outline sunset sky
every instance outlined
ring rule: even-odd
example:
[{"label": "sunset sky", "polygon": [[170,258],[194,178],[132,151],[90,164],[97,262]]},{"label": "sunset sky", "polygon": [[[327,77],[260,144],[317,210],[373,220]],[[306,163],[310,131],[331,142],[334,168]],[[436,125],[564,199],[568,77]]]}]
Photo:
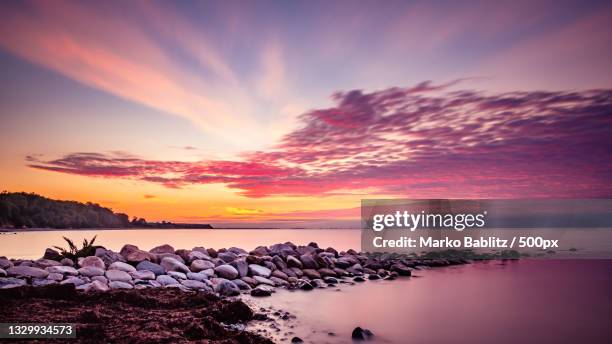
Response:
[{"label": "sunset sky", "polygon": [[303,1],[118,2],[2,1],[0,7],[0,187],[5,190],[35,192],[51,198],[96,202],[130,215],[156,220],[250,226],[345,226],[353,224],[363,198],[610,198],[612,189],[612,1]]}]

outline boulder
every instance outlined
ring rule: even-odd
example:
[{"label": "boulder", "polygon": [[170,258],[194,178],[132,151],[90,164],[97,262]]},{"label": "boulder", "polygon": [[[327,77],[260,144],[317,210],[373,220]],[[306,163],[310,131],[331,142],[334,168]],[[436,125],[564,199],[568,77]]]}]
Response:
[{"label": "boulder", "polygon": [[187,277],[185,273],[174,271],[170,271],[166,274],[169,276],[177,280],[180,280],[187,279]]},{"label": "boulder", "polygon": [[105,272],[104,270],[96,267],[90,267],[92,266],[88,267],[84,267],[77,270],[80,275],[89,277],[98,276],[103,276]]},{"label": "boulder", "polygon": [[271,275],[271,270],[265,267],[258,265],[254,264],[250,264],[248,268],[249,268],[249,273],[251,276],[255,276],[268,277]]},{"label": "boulder", "polygon": [[59,261],[63,258],[61,254],[58,251],[51,248],[47,248],[42,258],[45,259],[57,261]]},{"label": "boulder", "polygon": [[235,296],[240,294],[240,290],[237,285],[232,282],[228,280],[223,280],[217,284],[215,289],[220,295],[225,296]]},{"label": "boulder", "polygon": [[107,284],[100,281],[95,280],[83,287],[82,289],[88,292],[104,292],[110,290],[109,286]]},{"label": "boulder", "polygon": [[236,279],[231,281],[241,290],[247,290],[251,289],[250,285],[244,281],[240,279]]},{"label": "boulder", "polygon": [[126,261],[124,257],[120,254],[111,250],[108,250],[104,248],[97,248],[95,252],[95,256],[98,257],[108,266],[116,262],[124,262]]},{"label": "boulder", "polygon": [[123,271],[128,273],[137,271],[135,267],[126,263],[117,261],[113,263],[108,267],[108,270],[116,270]]},{"label": "boulder", "polygon": [[271,278],[270,276],[270,281],[272,281],[275,285],[276,286],[286,286],[289,284],[286,280],[273,276]]},{"label": "boulder", "polygon": [[311,269],[305,269],[303,270],[302,270],[305,276],[311,279],[320,279],[321,277],[321,276],[317,270]]},{"label": "boulder", "polygon": [[238,272],[240,277],[243,277],[248,275],[248,263],[243,259],[237,259],[230,263],[231,267],[232,265]]},{"label": "boulder", "polygon": [[166,271],[175,271],[182,272],[186,273],[191,271],[190,270],[186,265],[175,259],[171,257],[164,257],[160,263],[160,264],[165,270]]},{"label": "boulder", "polygon": [[218,258],[219,258],[225,262],[225,263],[229,263],[233,261],[238,257],[235,253],[231,252],[227,251],[229,252],[223,252],[218,254]]},{"label": "boulder", "polygon": [[206,251],[203,252],[194,250],[189,253],[187,261],[192,262],[195,260],[210,260],[213,259],[209,256],[208,255]]},{"label": "boulder", "polygon": [[130,284],[122,281],[112,281],[107,285],[112,289],[132,289],[135,287]]},{"label": "boulder", "polygon": [[154,280],[156,276],[155,275],[152,271],[146,270],[140,270],[138,271],[133,271],[129,272],[129,274],[133,279],[148,280]]},{"label": "boulder", "polygon": [[131,252],[125,256],[126,261],[133,264],[137,264],[144,261],[148,261],[155,262],[156,260],[156,256],[148,252],[140,250],[136,250],[136,251]]},{"label": "boulder", "polygon": [[291,268],[291,269],[295,275],[299,278],[301,278],[304,274],[302,270],[298,268]]},{"label": "boulder", "polygon": [[300,260],[304,269],[318,269],[319,267],[318,263],[315,260],[312,255],[307,254],[303,254],[305,255],[300,256]]},{"label": "boulder", "polygon": [[209,276],[203,273],[198,273],[190,272],[186,274],[187,279],[193,280],[200,281],[208,280]]},{"label": "boulder", "polygon": [[0,258],[0,268],[5,270],[13,266],[15,265],[9,260],[5,258]]},{"label": "boulder", "polygon": [[60,281],[63,280],[64,276],[63,274],[59,273],[51,273],[51,271],[47,277],[47,279],[56,281]]},{"label": "boulder", "polygon": [[303,267],[303,266],[302,262],[293,256],[288,256],[286,259],[287,266],[290,268],[295,268],[302,269]]},{"label": "boulder", "polygon": [[152,248],[149,252],[155,254],[171,253],[174,254],[175,252],[174,248],[171,246],[167,244],[166,244]]},{"label": "boulder", "polygon": [[5,289],[27,285],[27,281],[22,279],[11,277],[0,277],[0,289]]},{"label": "boulder", "polygon": [[191,251],[189,250],[184,249],[180,249],[175,251],[175,254],[182,258],[184,262],[188,263],[192,260],[189,255],[190,255]]},{"label": "boulder", "polygon": [[69,258],[64,258],[60,261],[61,265],[66,266],[74,267],[75,265],[73,260]]},{"label": "boulder", "polygon": [[279,256],[277,255],[272,258],[272,263],[274,263],[279,270],[282,270],[287,268],[288,267],[286,262]]},{"label": "boulder", "polygon": [[137,264],[136,268],[138,271],[143,270],[145,270],[153,272],[156,276],[163,275],[165,272],[164,268],[161,265],[154,263],[145,260]]},{"label": "boulder", "polygon": [[267,278],[260,276],[254,276],[253,279],[255,279],[258,283],[259,284],[264,284],[272,286],[276,286],[276,284],[271,280]]},{"label": "boulder", "polygon": [[398,275],[403,276],[411,276],[411,273],[412,269],[403,265],[398,263],[391,266],[390,270],[393,272],[396,272]]},{"label": "boulder", "polygon": [[105,269],[105,263],[99,257],[93,256],[88,256],[79,261],[79,266],[82,267],[95,267],[101,269]]},{"label": "boulder", "polygon": [[288,277],[292,277],[297,278],[297,276],[293,270],[289,268],[285,268],[287,269],[283,269],[282,272],[286,274]]},{"label": "boulder", "polygon": [[318,270],[319,274],[323,277],[329,276],[333,277],[337,277],[337,275],[335,271],[327,268],[322,268]]},{"label": "boulder", "polygon": [[285,259],[289,256],[293,255],[294,253],[295,245],[289,244],[290,243],[287,243],[283,244],[276,244],[271,246],[269,250],[269,255],[274,256],[278,255]]},{"label": "boulder", "polygon": [[230,265],[225,264],[227,265],[222,265],[218,266],[214,269],[216,274],[220,277],[223,278],[230,280],[236,279],[239,275],[237,269]]},{"label": "boulder", "polygon": [[265,256],[269,254],[269,251],[267,247],[263,246],[258,246],[258,247],[251,251],[249,254],[259,256]]},{"label": "boulder", "polygon": [[351,337],[353,340],[357,340],[359,341],[364,340],[368,340],[374,335],[371,331],[367,329],[363,329],[359,327],[356,327],[352,332]]},{"label": "boulder", "polygon": [[74,268],[70,266],[52,266],[45,269],[50,273],[55,273],[65,275],[70,275],[75,276],[79,274],[79,272]]},{"label": "boulder", "polygon": [[217,252],[216,250],[212,248],[209,248],[206,250],[208,254],[211,258],[216,258],[218,253]]},{"label": "boulder", "polygon": [[192,261],[191,266],[191,270],[194,272],[199,272],[203,270],[212,269],[215,267],[215,264],[210,261],[206,260],[198,259],[196,259]]},{"label": "boulder", "polygon": [[253,296],[257,297],[261,297],[270,296],[272,293],[272,288],[268,287],[270,286],[262,285],[260,285],[255,288],[252,289],[250,293]]},{"label": "boulder", "polygon": [[108,282],[108,280],[103,276],[93,276],[89,279],[91,279],[91,281],[98,281],[104,284],[107,284]]},{"label": "boulder", "polygon": [[251,277],[245,276],[246,277],[242,277],[241,280],[248,284],[252,287],[256,286],[260,283],[258,281]]},{"label": "boulder", "polygon": [[33,279],[32,282],[32,286],[36,287],[40,287],[53,284],[57,284],[58,282],[54,280],[48,279]]},{"label": "boulder", "polygon": [[279,270],[276,270],[272,272],[272,277],[281,278],[279,279],[287,280],[289,276],[285,273]]},{"label": "boulder", "polygon": [[156,281],[160,283],[162,286],[177,285],[179,284],[179,282],[173,278],[167,275],[159,275],[161,276],[157,276]]},{"label": "boulder", "polygon": [[191,289],[198,290],[205,289],[203,290],[208,290],[209,288],[206,284],[200,281],[195,280],[185,279],[186,280],[181,280],[181,284]]},{"label": "boulder", "polygon": [[6,273],[10,276],[24,277],[44,279],[48,276],[49,272],[45,270],[39,268],[27,266],[19,265],[21,266],[16,266],[10,267],[6,269]]},{"label": "boulder", "polygon": [[85,284],[85,281],[82,279],[78,277],[70,277],[60,282],[60,284],[64,285],[65,284],[72,284],[75,286],[79,286]]},{"label": "boulder", "polygon": [[44,258],[36,261],[35,264],[38,267],[44,269],[51,266],[57,266],[61,265],[61,263],[57,261],[53,260],[45,259]]},{"label": "boulder", "polygon": [[106,278],[110,281],[117,281],[128,282],[132,281],[132,277],[127,272],[120,270],[107,270],[105,274]]}]

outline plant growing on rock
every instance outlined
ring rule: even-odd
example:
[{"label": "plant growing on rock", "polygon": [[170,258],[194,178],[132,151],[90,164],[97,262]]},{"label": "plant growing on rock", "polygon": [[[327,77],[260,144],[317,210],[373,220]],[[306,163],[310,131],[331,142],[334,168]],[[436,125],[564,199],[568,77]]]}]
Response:
[{"label": "plant growing on rock", "polygon": [[95,246],[93,245],[96,239],[97,235],[93,235],[95,236],[89,241],[87,239],[83,239],[82,247],[80,249],[76,246],[72,240],[66,237],[62,237],[68,243],[68,249],[57,246],[52,246],[57,249],[58,249],[63,257],[68,258],[75,260],[80,257],[84,257],[91,256],[95,255],[95,250],[100,246]]}]

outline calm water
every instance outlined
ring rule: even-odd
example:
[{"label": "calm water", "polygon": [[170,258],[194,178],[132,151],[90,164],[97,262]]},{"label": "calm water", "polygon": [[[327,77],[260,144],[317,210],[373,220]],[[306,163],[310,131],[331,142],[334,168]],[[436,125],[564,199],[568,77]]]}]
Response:
[{"label": "calm water", "polygon": [[[356,325],[373,330],[377,343],[532,343],[612,343],[609,321],[612,310],[610,295],[612,288],[612,260],[523,260],[505,264],[498,262],[479,263],[457,267],[418,271],[418,277],[406,278],[395,281],[374,281],[352,286],[342,286],[340,291],[331,288],[309,292],[280,290],[270,298],[256,299],[245,297],[255,306],[275,307],[296,315],[298,319],[278,322],[284,327],[275,337],[281,343],[297,334],[308,342],[325,343],[350,343],[350,333]],[[331,246],[343,250],[360,247],[360,232],[356,230],[100,230],[94,231],[59,231],[0,234],[0,254],[13,258],[39,258],[47,246],[64,244],[60,236],[66,236],[78,242],[97,234],[97,243],[117,251],[126,243],[135,244],[144,249],[167,243],[177,248],[190,248],[197,246],[219,248],[233,246],[251,249],[257,246],[289,241],[300,244],[316,241],[322,247]],[[333,337],[326,334],[331,331],[337,334]],[[289,330],[295,334],[285,335]]]}]

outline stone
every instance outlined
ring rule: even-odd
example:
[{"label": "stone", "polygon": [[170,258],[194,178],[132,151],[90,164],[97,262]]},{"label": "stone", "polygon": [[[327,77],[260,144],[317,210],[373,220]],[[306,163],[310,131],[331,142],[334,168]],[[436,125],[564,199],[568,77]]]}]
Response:
[{"label": "stone", "polygon": [[184,249],[180,249],[175,251],[175,254],[182,258],[184,262],[191,262],[192,260],[189,255],[190,255],[191,251],[189,250]]},{"label": "stone", "polygon": [[265,267],[258,265],[254,264],[250,264],[248,268],[249,268],[249,272],[251,276],[255,276],[268,277],[271,275],[271,270]]},{"label": "stone", "polygon": [[269,251],[267,247],[263,246],[258,246],[258,247],[251,251],[249,254],[259,256],[265,256],[269,254]]},{"label": "stone", "polygon": [[365,279],[361,276],[357,276],[353,278],[353,281],[356,282],[365,282]]},{"label": "stone", "polygon": [[287,269],[283,269],[282,272],[286,274],[288,277],[292,277],[297,278],[297,276],[293,270],[289,268],[285,268]]},{"label": "stone", "polygon": [[213,277],[215,274],[213,269],[208,269],[198,272],[206,275],[209,277]]},{"label": "stone", "polygon": [[9,260],[5,258],[0,258],[0,268],[5,270],[13,266],[15,265]]},{"label": "stone", "polygon": [[107,278],[103,276],[94,276],[90,278],[93,281],[98,281],[104,284],[107,284],[108,282]]},{"label": "stone", "polygon": [[286,260],[287,266],[290,268],[295,268],[302,269],[303,267],[303,265],[301,261],[296,258],[292,256],[288,256]]},{"label": "stone", "polygon": [[220,295],[225,296],[235,296],[240,294],[240,290],[237,285],[232,282],[228,280],[223,280],[218,284],[217,284],[215,289]]},{"label": "stone", "polygon": [[84,267],[77,270],[79,274],[85,276],[89,277],[98,276],[103,276],[105,272],[104,270],[96,267],[90,267]]},{"label": "stone", "polygon": [[227,265],[222,265],[218,266],[214,269],[216,274],[220,277],[225,279],[232,280],[238,278],[239,276],[237,269],[230,265],[225,264]]},{"label": "stone", "polygon": [[272,258],[272,263],[274,263],[279,270],[283,270],[287,268],[288,267],[286,262],[279,256],[277,255]]},{"label": "stone", "polygon": [[161,253],[159,254],[155,254],[156,260],[161,262],[165,257],[169,257],[173,258],[178,261],[184,264],[186,264],[185,263],[184,259],[180,256],[176,254],[172,253]]},{"label": "stone", "polygon": [[412,269],[403,265],[398,263],[391,266],[390,270],[393,272],[396,272],[398,275],[403,276],[411,276]]},{"label": "stone", "polygon": [[85,280],[84,282],[81,278],[75,277],[70,277],[60,282],[60,284],[72,284],[75,286],[79,286],[85,284]]},{"label": "stone", "polygon": [[262,297],[271,296],[272,292],[272,288],[268,287],[270,286],[263,285],[259,285],[251,290],[250,295],[257,297]]},{"label": "stone", "polygon": [[137,270],[139,271],[135,271],[129,272],[130,276],[134,279],[147,280],[153,280],[157,277],[155,275],[152,271],[146,270]]},{"label": "stone", "polygon": [[204,252],[194,250],[189,253],[187,261],[192,262],[195,260],[210,260],[212,259],[204,249]]},{"label": "stone", "polygon": [[195,280],[185,279],[186,280],[181,280],[181,284],[191,289],[197,290],[204,289],[208,289],[208,286],[204,283],[200,281]]},{"label": "stone", "polygon": [[[128,283],[121,281],[112,281],[107,285],[112,289],[133,289],[134,287],[134,286]],[[118,270],[113,270],[116,271]]]},{"label": "stone", "polygon": [[208,254],[211,258],[216,258],[218,253],[217,252],[216,250],[212,248],[209,248],[206,250]]},{"label": "stone", "polygon": [[32,286],[37,287],[39,287],[59,283],[55,280],[45,279],[33,279],[32,282]]},{"label": "stone", "polygon": [[269,250],[269,255],[274,256],[280,256],[285,259],[294,254],[295,245],[291,245],[287,243],[283,244],[276,244],[271,246]]},{"label": "stone", "polygon": [[105,264],[99,257],[93,256],[88,256],[79,261],[79,266],[82,267],[94,267],[102,269],[105,269]]},{"label": "stone", "polygon": [[276,286],[276,284],[271,280],[267,278],[260,276],[254,276],[253,279],[255,279],[258,283],[259,284],[264,284],[272,286]]},{"label": "stone", "polygon": [[125,257],[126,261],[130,263],[137,264],[143,261],[149,261],[153,262],[156,261],[156,256],[148,252],[140,250],[136,250],[138,251],[131,252],[126,256]]},{"label": "stone", "polygon": [[330,284],[337,284],[338,282],[338,280],[334,277],[324,277],[323,280],[325,283]]},{"label": "stone", "polygon": [[95,280],[90,283],[83,286],[80,286],[87,292],[105,292],[111,289],[109,287],[107,284],[97,280]]},{"label": "stone", "polygon": [[310,283],[307,281],[305,281],[301,280],[298,284],[299,289],[307,291],[313,290],[314,288],[314,286]]},{"label": "stone", "polygon": [[70,266],[52,266],[45,269],[51,274],[52,273],[53,273],[65,275],[77,276],[79,273],[76,269]]},{"label": "stone", "polygon": [[35,263],[37,267],[44,269],[51,266],[60,266],[61,264],[60,262],[53,260],[46,259],[42,258],[44,259],[38,259]]},{"label": "stone", "polygon": [[170,253],[174,254],[175,252],[174,248],[171,246],[167,244],[166,244],[159,246],[155,247],[148,251],[151,253],[157,254]]},{"label": "stone", "polygon": [[317,270],[311,269],[305,269],[303,270],[302,270],[305,276],[311,279],[320,279],[321,277],[321,276]]},{"label": "stone", "polygon": [[48,271],[39,268],[27,266],[19,265],[21,266],[16,266],[10,267],[6,269],[6,273],[10,276],[24,277],[37,278],[43,279],[47,277],[49,273]]},{"label": "stone", "polygon": [[171,277],[167,275],[159,275],[161,276],[157,276],[156,281],[160,283],[163,286],[174,285],[178,285],[179,283],[178,281]]},{"label": "stone", "polygon": [[42,258],[45,259],[57,261],[60,261],[62,258],[61,254],[58,251],[51,248],[47,248]]},{"label": "stone", "polygon": [[223,252],[218,254],[218,258],[219,258],[225,262],[225,263],[229,263],[233,261],[238,257],[237,254],[236,254],[232,252]]},{"label": "stone", "polygon": [[245,276],[246,277],[242,277],[241,280],[248,284],[252,287],[256,286],[260,283],[258,281],[251,277]]},{"label": "stone", "polygon": [[116,270],[123,271],[128,273],[137,271],[135,267],[126,263],[117,261],[113,263],[108,267],[108,270]]},{"label": "stone", "polygon": [[376,274],[369,274],[368,277],[369,280],[379,280],[380,278],[380,276]]},{"label": "stone", "polygon": [[187,279],[187,277],[185,273],[174,271],[170,271],[166,274],[169,276],[175,279],[180,280]]},{"label": "stone", "polygon": [[363,329],[359,327],[357,327],[352,331],[351,338],[354,340],[368,340],[374,335],[371,331],[367,329]]},{"label": "stone", "polygon": [[298,268],[291,268],[291,269],[295,275],[299,278],[301,278],[304,274],[302,270]]},{"label": "stone", "polygon": [[175,271],[182,272],[186,273],[191,271],[190,270],[186,265],[175,259],[171,257],[166,257],[164,258],[163,258],[160,264],[165,270],[166,271]]},{"label": "stone", "polygon": [[249,264],[254,264],[258,265],[262,264],[264,260],[263,259],[262,257],[253,255],[248,255],[246,258],[246,262]]},{"label": "stone", "polygon": [[272,276],[278,278],[282,279],[283,280],[287,280],[289,276],[285,273],[279,270],[276,270],[272,272]]},{"label": "stone", "polygon": [[270,276],[270,281],[272,281],[275,285],[276,286],[286,286],[290,284],[285,280],[274,276],[272,276],[271,278]]},{"label": "stone", "polygon": [[236,279],[231,281],[240,289],[243,290],[247,290],[251,289],[250,285],[244,281],[240,279]]},{"label": "stone", "polygon": [[156,276],[163,275],[165,272],[164,268],[160,265],[146,260],[137,264],[136,268],[138,271],[141,270],[145,270],[153,272]]},{"label": "stone", "polygon": [[111,250],[108,250],[104,248],[97,248],[95,252],[95,256],[99,257],[106,265],[106,266],[110,266],[112,264],[116,262],[124,262],[126,261],[124,257],[120,254]]},{"label": "stone", "polygon": [[215,266],[215,264],[207,260],[197,259],[192,261],[191,266],[191,270],[194,272],[198,272],[209,269],[213,269]]},{"label": "stone", "polygon": [[11,277],[0,277],[0,289],[5,289],[27,285],[27,281],[22,279]]},{"label": "stone", "polygon": [[305,342],[299,337],[294,337],[291,339],[291,343],[296,344],[300,344]]},{"label": "stone", "polygon": [[7,272],[3,269],[0,268],[0,277],[5,277],[7,276]]},{"label": "stone", "polygon": [[66,266],[74,267],[75,265],[73,260],[69,258],[64,258],[60,261],[61,265]]},{"label": "stone", "polygon": [[132,278],[127,272],[119,270],[107,270],[105,274],[106,278],[110,281],[117,281],[128,282],[132,281]]},{"label": "stone", "polygon": [[336,277],[338,277],[337,276],[336,272],[330,269],[326,268],[322,268],[318,270],[319,274],[323,277],[329,276]]},{"label": "stone", "polygon": [[230,265],[234,267],[237,270],[240,277],[243,277],[248,275],[248,263],[243,259],[237,259],[230,263]]},{"label": "stone", "polygon": [[348,276],[349,274],[346,270],[339,268],[333,268],[333,270],[337,275],[338,276],[342,277],[343,276]]},{"label": "stone", "polygon": [[303,254],[305,255],[300,256],[300,260],[304,269],[318,269],[319,267],[318,263],[315,260],[312,256],[308,254]]},{"label": "stone", "polygon": [[209,277],[208,275],[203,273],[198,273],[190,272],[186,274],[187,278],[187,279],[199,281],[203,281],[208,279]]}]

